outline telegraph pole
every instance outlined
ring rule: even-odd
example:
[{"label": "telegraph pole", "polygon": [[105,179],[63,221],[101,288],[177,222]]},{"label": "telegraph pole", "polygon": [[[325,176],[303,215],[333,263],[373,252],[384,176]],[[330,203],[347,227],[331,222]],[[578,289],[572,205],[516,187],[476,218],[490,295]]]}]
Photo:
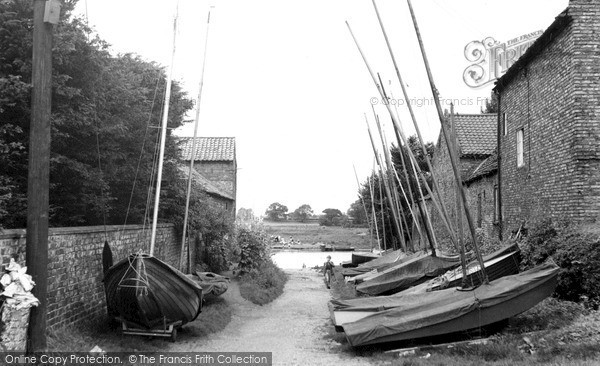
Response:
[{"label": "telegraph pole", "polygon": [[33,289],[33,293],[40,302],[39,307],[32,307],[29,325],[27,351],[32,352],[46,351],[47,289],[48,237],[49,176],[51,98],[53,25],[58,22],[60,10],[60,2],[56,0],[34,0],[34,17],[32,71],[32,94],[28,174],[28,185],[26,263],[36,285]]}]

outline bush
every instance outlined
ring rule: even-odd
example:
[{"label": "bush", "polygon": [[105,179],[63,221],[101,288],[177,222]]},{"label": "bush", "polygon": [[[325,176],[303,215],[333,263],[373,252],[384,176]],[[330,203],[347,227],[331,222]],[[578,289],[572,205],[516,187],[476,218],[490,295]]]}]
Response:
[{"label": "bush", "polygon": [[240,225],[236,228],[237,234],[237,243],[240,253],[238,268],[242,274],[248,273],[261,267],[265,261],[270,260],[269,249],[267,235],[263,228],[258,226],[253,227],[244,225]]},{"label": "bush", "polygon": [[242,276],[242,282],[240,285],[240,294],[246,299],[256,304],[261,305],[267,304],[275,299],[283,293],[284,286],[288,279],[286,274],[278,267],[269,259],[264,261],[257,267]]},{"label": "bush", "polygon": [[597,309],[600,304],[600,233],[561,223],[554,223],[549,220],[544,220],[530,230],[528,236],[522,245],[522,267],[526,269],[543,262],[550,256],[560,268],[555,296],[562,299],[572,301],[582,301],[586,306]]}]

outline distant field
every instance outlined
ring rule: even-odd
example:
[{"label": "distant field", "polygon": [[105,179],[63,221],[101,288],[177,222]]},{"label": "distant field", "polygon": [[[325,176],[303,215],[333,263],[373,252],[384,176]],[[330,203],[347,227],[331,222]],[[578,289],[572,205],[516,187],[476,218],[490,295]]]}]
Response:
[{"label": "distant field", "polygon": [[268,235],[279,235],[289,242],[290,236],[296,241],[300,241],[304,244],[312,244],[321,243],[367,249],[371,248],[369,233],[368,228],[353,228],[331,227],[321,226],[317,223],[278,222],[263,221]]}]

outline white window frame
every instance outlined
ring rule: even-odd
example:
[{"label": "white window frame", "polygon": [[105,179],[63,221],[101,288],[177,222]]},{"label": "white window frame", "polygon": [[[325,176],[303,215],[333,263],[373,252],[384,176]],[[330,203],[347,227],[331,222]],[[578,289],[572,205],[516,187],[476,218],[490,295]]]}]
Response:
[{"label": "white window frame", "polygon": [[508,120],[508,116],[506,112],[504,112],[503,115],[503,121],[502,119],[503,125],[503,134],[505,137],[508,133],[508,125],[507,127]]},{"label": "white window frame", "polygon": [[524,165],[524,130],[525,129],[521,128],[516,131],[516,149],[517,163],[517,167],[523,167]]}]

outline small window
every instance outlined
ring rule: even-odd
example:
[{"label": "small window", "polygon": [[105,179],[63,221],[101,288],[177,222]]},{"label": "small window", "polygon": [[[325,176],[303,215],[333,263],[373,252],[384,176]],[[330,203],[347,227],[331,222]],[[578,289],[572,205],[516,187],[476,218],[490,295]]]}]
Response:
[{"label": "small window", "polygon": [[523,141],[524,133],[523,129],[520,129],[516,131],[516,143],[517,163],[517,167],[523,167],[524,165],[524,154]]},{"label": "small window", "polygon": [[507,124],[508,122],[508,118],[507,113],[503,113],[502,124],[503,131],[503,135],[506,136],[508,132],[508,128]]}]

